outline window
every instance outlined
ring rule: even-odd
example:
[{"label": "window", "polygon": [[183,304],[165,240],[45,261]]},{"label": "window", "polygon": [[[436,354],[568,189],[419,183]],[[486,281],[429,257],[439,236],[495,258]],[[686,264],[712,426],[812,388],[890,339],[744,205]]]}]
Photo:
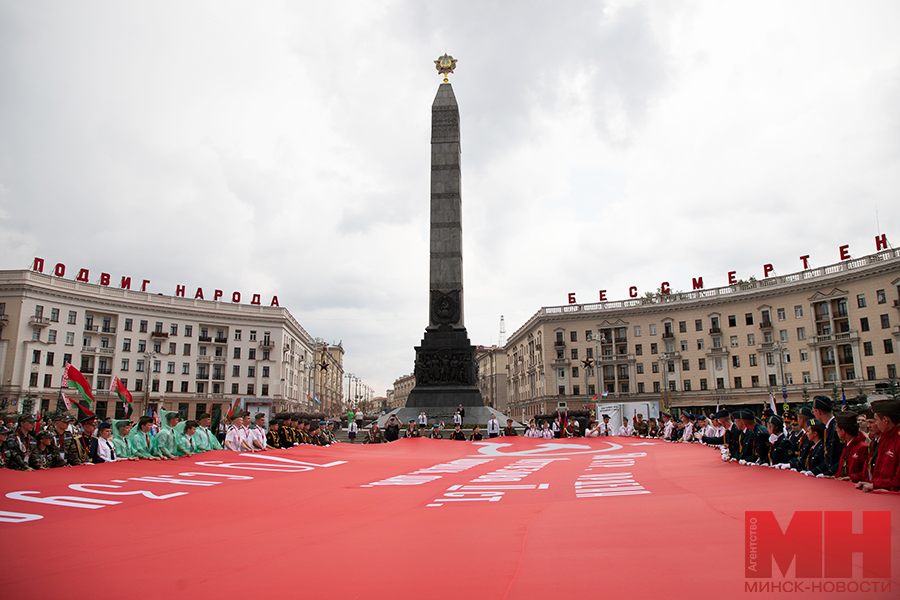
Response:
[{"label": "window", "polygon": [[577,342],[577,332],[575,331],[571,331],[570,334],[570,341],[573,342]]},{"label": "window", "polygon": [[724,380],[724,378],[717,378],[716,381],[716,388],[719,389],[725,389]]},{"label": "window", "polygon": [[787,342],[788,340],[788,334],[787,330],[779,330],[780,341],[783,342]]},{"label": "window", "polygon": [[30,374],[29,386],[32,387],[37,387],[38,385],[38,380],[39,374],[35,372],[34,372]]},{"label": "window", "polygon": [[[253,366],[248,366],[247,369],[247,376],[250,377],[255,377],[255,367]],[[561,378],[565,376],[565,370],[563,369],[559,369],[559,375]]]},{"label": "window", "polygon": [[238,359],[242,358],[241,357],[241,348],[239,347],[235,347],[233,353],[233,358]]},{"label": "window", "polygon": [[577,348],[573,348],[570,352],[572,361],[573,360],[577,360],[578,358],[578,352]]},{"label": "window", "polygon": [[687,352],[688,350],[688,344],[687,340],[681,340],[680,345],[681,351],[683,352]]},{"label": "window", "polygon": [[[579,368],[577,367],[572,367],[572,377],[574,378],[578,378],[579,376]],[[262,377],[268,377],[269,375],[268,376],[269,367],[265,366],[261,369],[263,370],[262,375]]]},{"label": "window", "polygon": [[733,354],[732,359],[732,365],[735,369],[740,367],[740,361],[739,356]]},{"label": "window", "polygon": [[882,314],[884,315],[880,315],[881,325],[882,329],[885,329],[890,328],[890,322],[889,315],[887,314]]},{"label": "window", "polygon": [[[200,330],[200,338],[205,338],[209,337],[209,332],[207,327],[201,327]],[[206,341],[204,340],[200,339],[202,340],[200,341]]]},{"label": "window", "polygon": [[258,333],[254,330],[251,330],[249,336],[250,336],[249,339],[251,341],[256,341],[256,333]]},{"label": "window", "polygon": [[247,385],[247,395],[251,396],[255,395],[255,388],[254,384],[250,383],[248,384]]},{"label": "window", "polygon": [[652,335],[656,335],[657,331],[656,330],[656,324],[650,324],[649,327],[649,335],[654,336]]},{"label": "window", "polygon": [[248,350],[248,359],[253,360],[257,359],[256,358],[256,352],[255,348],[251,348],[249,349]]},{"label": "window", "polygon": [[738,336],[735,335],[730,337],[730,343],[731,347],[735,348],[739,346],[739,341]]},{"label": "window", "polygon": [[154,332],[157,333],[163,333],[163,323],[161,322],[156,322],[155,325]]},{"label": "window", "polygon": [[586,357],[589,358],[593,358],[593,348],[587,348],[586,351]]},{"label": "window", "polygon": [[734,315],[729,315],[728,317],[728,321],[729,327],[736,327],[736,316]]},{"label": "window", "polygon": [[59,322],[59,309],[57,308],[52,308],[51,310],[51,314],[50,321],[53,322]]},{"label": "window", "polygon": [[659,367],[658,363],[654,362],[652,363],[651,364],[651,372],[654,373],[659,373]]},{"label": "window", "polygon": [[122,359],[121,360],[121,365],[120,370],[123,371],[128,371],[129,369],[129,360],[130,359],[124,358]]},{"label": "window", "polygon": [[153,365],[153,372],[157,373],[161,372],[161,361],[157,360],[154,360]]},{"label": "window", "polygon": [[802,305],[795,305],[794,308],[795,314],[795,318],[802,318],[803,316],[803,309]]},{"label": "window", "polygon": [[690,361],[687,359],[682,359],[682,371],[689,371],[690,369]]},{"label": "window", "polygon": [[715,370],[722,370],[723,366],[723,362],[722,358],[715,358]]},{"label": "window", "polygon": [[865,308],[866,306],[866,302],[865,295],[863,294],[858,294],[857,297],[857,302],[858,308]]},{"label": "window", "polygon": [[653,385],[654,392],[659,393],[660,391],[660,383],[659,381],[655,381],[654,380]]},{"label": "window", "polygon": [[47,352],[46,355],[46,366],[54,366],[54,352]]},{"label": "window", "polygon": [[746,313],[745,316],[745,321],[746,325],[753,325],[753,314],[751,313]]},{"label": "window", "polygon": [[770,352],[767,352],[765,356],[766,360],[766,364],[769,366],[773,366],[775,365],[774,358],[774,354]]},{"label": "window", "polygon": [[700,382],[700,387],[701,391],[703,391],[708,390],[707,379],[701,377]]},{"label": "window", "polygon": [[636,344],[635,347],[635,355],[639,356],[642,355],[642,344]]},{"label": "window", "polygon": [[771,374],[768,376],[769,382],[769,386],[777,386],[777,378],[775,374]]},{"label": "window", "polygon": [[786,320],[786,312],[784,308],[778,308],[777,311],[777,319],[780,321]]},{"label": "window", "polygon": [[144,361],[143,359],[140,359],[136,360],[136,371],[139,372],[143,372],[144,370]]},{"label": "window", "polygon": [[48,342],[51,343],[56,343],[57,337],[57,331],[55,330],[49,330],[48,337]]},{"label": "window", "polygon": [[40,337],[41,329],[38,327],[34,327],[32,330],[32,340],[36,341],[40,341]]},{"label": "window", "polygon": [[131,350],[131,339],[127,338],[123,338],[123,343],[122,350],[126,352],[127,352]]},{"label": "window", "polygon": [[695,331],[702,331],[703,329],[703,324],[702,319],[698,319],[696,320],[695,321]]},{"label": "window", "polygon": [[138,378],[135,382],[134,391],[139,392],[143,391],[143,380],[139,379]]},{"label": "window", "polygon": [[691,381],[689,380],[684,380],[683,383],[683,387],[684,391],[691,391]]},{"label": "window", "polygon": [[[170,327],[170,335],[175,336],[177,336],[178,329],[178,325],[176,324],[171,324]],[[166,390],[169,391],[171,390]]]},{"label": "window", "polygon": [[198,346],[199,352],[198,351],[199,356],[206,356],[207,354],[207,347],[205,346]]},{"label": "window", "polygon": [[237,383],[232,383],[231,392],[233,394],[238,394],[239,392],[239,384]]},{"label": "window", "polygon": [[698,339],[697,342],[697,350],[703,350],[704,348],[705,343],[703,339]]},{"label": "window", "polygon": [[68,324],[76,324],[77,314],[75,311],[69,311],[68,314]]},{"label": "window", "polygon": [[206,387],[205,382],[199,381],[195,384],[196,393],[200,394],[204,394],[206,389]]},{"label": "window", "polygon": [[191,337],[192,335],[192,325],[185,325],[184,328],[184,333],[185,337]]},{"label": "window", "polygon": [[639,374],[643,374],[644,372],[644,367],[643,363],[636,363],[636,373]]},{"label": "window", "polygon": [[592,331],[590,330],[586,330],[585,333],[585,340],[588,341],[592,341]]},{"label": "window", "polygon": [[712,338],[712,344],[713,348],[720,348],[722,347],[721,338],[719,337],[716,337]]},{"label": "window", "polygon": [[66,335],[66,345],[74,345],[74,333],[72,332],[67,332]]},{"label": "window", "polygon": [[643,382],[639,382],[637,385],[638,389],[638,393],[644,393],[645,391],[645,385]]},{"label": "window", "polygon": [[738,389],[742,388],[742,379],[740,376],[736,376],[735,378],[734,376],[734,388]]},{"label": "window", "polygon": [[657,343],[651,343],[650,347],[651,349],[650,350],[651,354],[657,354],[658,352],[658,347]]},{"label": "window", "polygon": [[183,355],[188,356],[191,354],[191,344],[184,344],[183,347]]},{"label": "window", "polygon": [[753,367],[758,366],[757,359],[757,355],[755,354],[750,354],[749,357],[749,365]]},{"label": "window", "polygon": [[809,361],[809,357],[808,350],[804,349],[800,349],[801,362]]},{"label": "window", "polygon": [[182,363],[182,374],[185,375],[189,375],[190,373],[190,363]]},{"label": "window", "polygon": [[747,344],[750,346],[755,346],[755,334],[752,334],[752,333],[747,335]]},{"label": "window", "polygon": [[41,352],[41,350],[33,350],[33,353],[32,364],[40,364]]},{"label": "window", "polygon": [[774,340],[771,331],[767,331],[765,332],[764,333],[764,342],[767,343],[772,343]]},{"label": "window", "polygon": [[806,338],[805,327],[798,327],[797,330],[797,339],[800,340],[805,340]]},{"label": "window", "polygon": [[751,387],[757,388],[760,384],[759,383],[759,376],[754,375],[752,376],[751,377]]},{"label": "window", "polygon": [[66,364],[71,364],[72,356],[71,354],[64,354],[63,362],[64,366]]},{"label": "window", "polygon": [[156,341],[158,342],[153,342],[153,352],[158,353],[162,352],[161,351],[161,342]]},{"label": "window", "polygon": [[873,346],[871,342],[864,342],[863,347],[864,345],[864,355],[867,356],[872,356],[873,354]]},{"label": "window", "polygon": [[232,374],[233,377],[239,377],[240,375],[240,366],[238,365],[233,365]]},{"label": "window", "polygon": [[[268,393],[269,388],[268,384],[262,384],[261,388],[261,392],[262,396],[267,396],[269,392]],[[580,386],[577,385],[573,386],[573,394],[578,395],[579,393],[579,387]]]},{"label": "window", "polygon": [[886,296],[885,291],[886,290],[882,289],[876,291],[876,296],[877,302],[878,304],[882,304],[886,303]]},{"label": "window", "polygon": [[891,379],[895,379],[897,378],[897,374],[896,365],[894,364],[888,364],[887,366],[888,378]]},{"label": "window", "polygon": [[142,333],[146,333],[148,330],[148,321],[144,320],[141,320],[140,323],[139,327],[139,331]]},{"label": "window", "polygon": [[263,349],[262,354],[262,360],[269,360],[270,358],[270,350],[266,349]]},{"label": "window", "polygon": [[214,352],[215,356],[220,357],[224,356],[224,347],[220,346],[215,346],[214,348]]},{"label": "window", "polygon": [[235,330],[234,333],[234,340],[237,341],[241,341],[241,330]]},{"label": "window", "polygon": [[177,350],[176,351],[177,344],[174,342],[170,342],[168,346],[168,354],[172,355],[176,354]]},{"label": "window", "polygon": [[867,378],[868,380],[872,380],[876,379],[876,371],[874,366],[868,366],[867,368],[866,366]]},{"label": "window", "polygon": [[639,325],[635,325],[634,328],[634,336],[636,337],[640,337],[641,335],[641,326]]},{"label": "window", "polygon": [[687,331],[687,325],[686,321],[680,321],[679,324],[679,332],[682,333],[686,333]]},{"label": "window", "polygon": [[91,345],[91,337],[89,336],[87,336],[83,338],[83,347],[90,347]]},{"label": "window", "polygon": [[706,370],[707,366],[706,365],[706,359],[702,358],[698,359],[698,369],[702,371],[702,370]]},{"label": "window", "polygon": [[889,354],[893,353],[893,347],[892,340],[890,339],[885,339],[884,342],[884,352],[885,354]]},{"label": "window", "polygon": [[181,392],[184,393],[188,393],[189,391],[189,382],[185,381],[182,381],[180,385]]},{"label": "window", "polygon": [[166,381],[165,391],[170,393],[174,391],[174,382],[172,381]]},{"label": "window", "polygon": [[168,362],[167,365],[167,373],[170,374],[174,374],[175,372],[175,362]]},{"label": "window", "polygon": [[561,331],[557,331],[556,334],[556,342],[560,344],[564,343],[563,336],[563,332]]},{"label": "window", "polygon": [[146,350],[146,341],[142,340],[138,340],[138,351],[141,352],[145,352]]}]

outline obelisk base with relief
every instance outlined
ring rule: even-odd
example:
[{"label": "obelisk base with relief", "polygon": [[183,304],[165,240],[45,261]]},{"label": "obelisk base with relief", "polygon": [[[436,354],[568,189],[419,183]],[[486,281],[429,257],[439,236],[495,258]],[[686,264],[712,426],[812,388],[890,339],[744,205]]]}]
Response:
[{"label": "obelisk base with relief", "polygon": [[460,135],[458,103],[446,75],[454,71],[456,60],[446,54],[435,61],[438,72],[444,75],[444,82],[440,85],[432,107],[430,226],[430,271],[429,322],[420,346],[415,348],[416,356],[414,372],[416,385],[409,395],[406,406],[412,408],[450,409],[459,405],[466,407],[483,407],[482,397],[477,385],[478,377],[474,346],[470,343],[464,323],[461,192]]}]

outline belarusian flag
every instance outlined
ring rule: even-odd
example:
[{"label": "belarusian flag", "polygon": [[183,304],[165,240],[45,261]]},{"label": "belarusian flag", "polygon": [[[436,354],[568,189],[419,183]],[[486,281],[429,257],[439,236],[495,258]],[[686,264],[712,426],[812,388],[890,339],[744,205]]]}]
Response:
[{"label": "belarusian flag", "polygon": [[60,392],[63,401],[66,408],[66,410],[70,410],[72,401],[71,400],[65,393]]},{"label": "belarusian flag", "polygon": [[126,419],[130,417],[133,411],[131,404],[133,400],[130,393],[125,386],[117,376],[114,376],[111,385],[111,389],[116,392],[116,393],[122,401],[125,409],[125,413]]},{"label": "belarusian flag", "polygon": [[236,412],[240,409],[240,398],[235,398],[231,408],[227,411],[226,415],[228,422],[232,421]]},{"label": "belarusian flag", "polygon": [[75,367],[68,363],[66,363],[62,380],[62,387],[72,387],[78,389],[87,404],[87,408],[91,408],[94,401],[89,382],[86,379]]}]

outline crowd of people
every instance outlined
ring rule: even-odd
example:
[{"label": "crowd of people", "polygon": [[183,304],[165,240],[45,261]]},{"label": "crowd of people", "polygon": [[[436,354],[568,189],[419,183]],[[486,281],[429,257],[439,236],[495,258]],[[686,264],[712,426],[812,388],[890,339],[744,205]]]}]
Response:
[{"label": "crowd of people", "polygon": [[183,420],[178,412],[161,410],[157,417],[142,416],[136,422],[126,419],[103,421],[92,415],[77,419],[65,413],[55,413],[42,420],[30,415],[21,415],[10,426],[0,425],[0,448],[3,467],[15,470],[28,471],[127,460],[172,460],[213,450],[228,450],[238,452],[262,452],[270,449],[287,448],[303,444],[327,446],[335,442],[334,422],[301,420],[296,414],[280,413],[266,423],[267,415],[260,413],[251,418],[251,413],[236,411],[220,435],[211,426],[211,414],[200,413],[195,420]]},{"label": "crowd of people", "polygon": [[[415,438],[426,437],[432,439],[445,439],[445,430],[443,421],[435,422],[429,428],[427,416],[423,410],[417,419],[409,419],[406,427],[401,429],[400,422],[393,415],[389,418],[383,430],[378,427],[377,423],[373,422],[367,431],[363,443],[369,444],[378,443],[388,443],[402,438]],[[474,425],[468,436],[462,429],[462,420],[465,413],[462,408],[454,414],[454,427],[446,434],[448,439],[458,441],[479,441],[485,439],[478,424]],[[496,416],[492,415],[485,428],[489,439],[502,436],[518,436],[512,419],[507,419],[505,428],[501,428]],[[348,435],[353,443],[358,429],[352,422]]]}]

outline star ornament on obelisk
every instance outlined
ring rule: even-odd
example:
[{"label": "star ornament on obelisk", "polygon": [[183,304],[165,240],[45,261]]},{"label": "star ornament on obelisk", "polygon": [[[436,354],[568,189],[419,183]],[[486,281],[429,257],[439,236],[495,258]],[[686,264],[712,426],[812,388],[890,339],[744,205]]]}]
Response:
[{"label": "star ornament on obelisk", "polygon": [[457,60],[446,54],[434,61],[438,73],[444,75],[444,82],[440,84],[432,106],[430,211],[430,267],[428,324],[421,345],[416,348],[415,376],[416,384],[408,397],[407,407],[427,407],[448,410],[459,405],[475,407],[484,406],[477,384],[476,348],[469,342],[464,320],[463,284],[460,120],[458,103],[446,75],[454,71]]},{"label": "star ornament on obelisk", "polygon": [[456,65],[458,61],[451,56],[445,53],[445,54],[434,61],[434,62],[439,73],[444,75],[443,83],[449,83],[447,74],[454,72]]}]

